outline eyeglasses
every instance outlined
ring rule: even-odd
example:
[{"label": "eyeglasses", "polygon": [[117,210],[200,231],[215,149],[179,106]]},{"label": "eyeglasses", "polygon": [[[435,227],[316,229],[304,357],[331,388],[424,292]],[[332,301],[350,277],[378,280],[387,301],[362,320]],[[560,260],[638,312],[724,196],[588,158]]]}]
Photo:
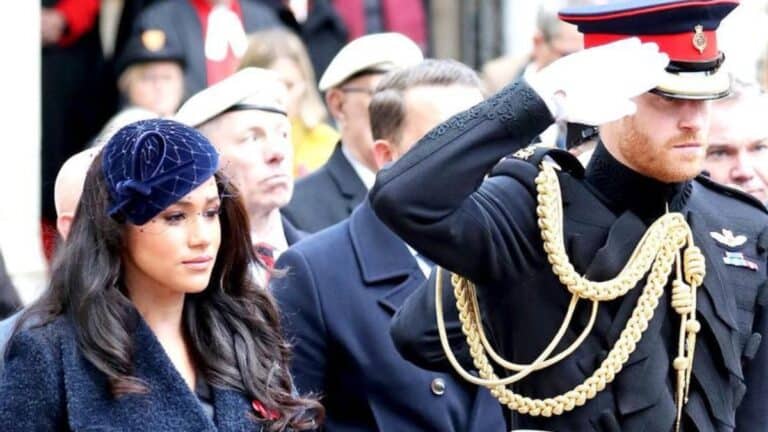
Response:
[{"label": "eyeglasses", "polygon": [[372,96],[375,94],[375,89],[365,87],[349,86],[344,86],[346,87],[341,87],[340,90],[344,93],[363,93]]}]

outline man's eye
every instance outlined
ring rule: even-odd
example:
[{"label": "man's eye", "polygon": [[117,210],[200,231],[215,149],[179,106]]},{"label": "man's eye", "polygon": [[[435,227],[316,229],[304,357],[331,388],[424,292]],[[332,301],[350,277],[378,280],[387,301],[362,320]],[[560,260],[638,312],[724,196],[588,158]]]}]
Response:
[{"label": "man's eye", "polygon": [[728,151],[719,149],[715,149],[710,151],[707,153],[707,158],[710,159],[722,159],[728,157]]},{"label": "man's eye", "polygon": [[751,151],[755,153],[762,153],[768,150],[768,144],[766,143],[759,143],[752,148]]}]

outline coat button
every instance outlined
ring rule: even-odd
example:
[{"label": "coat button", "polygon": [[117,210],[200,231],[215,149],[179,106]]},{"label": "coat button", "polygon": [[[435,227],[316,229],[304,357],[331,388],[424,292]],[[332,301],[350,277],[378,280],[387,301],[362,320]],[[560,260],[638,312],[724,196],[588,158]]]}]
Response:
[{"label": "coat button", "polygon": [[431,385],[431,390],[433,394],[437,396],[441,396],[445,393],[446,385],[444,379],[440,378],[436,378],[432,380]]}]

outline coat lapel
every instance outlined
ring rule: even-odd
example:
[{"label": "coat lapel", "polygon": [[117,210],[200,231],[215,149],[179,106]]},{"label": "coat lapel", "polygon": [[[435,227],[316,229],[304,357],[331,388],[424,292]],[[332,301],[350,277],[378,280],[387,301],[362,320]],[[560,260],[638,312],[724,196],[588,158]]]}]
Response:
[{"label": "coat lapel", "polygon": [[68,336],[62,339],[62,356],[70,426],[75,430],[97,427],[108,428],[118,422],[127,427],[134,427],[138,430],[157,430],[216,431],[213,422],[206,415],[193,392],[189,389],[166,355],[162,347],[146,324],[139,318],[132,333],[134,345],[134,376],[148,386],[148,394],[132,394],[116,398],[111,397],[106,376],[99,371],[84,357],[77,344],[74,329],[70,329]]},{"label": "coat lapel", "polygon": [[743,378],[743,373],[740,361],[740,355],[734,345],[739,341],[732,335],[737,329],[735,296],[725,292],[729,288],[725,278],[721,273],[723,266],[714,261],[723,256],[723,251],[716,246],[714,240],[707,234],[714,229],[707,226],[705,220],[696,209],[694,201],[686,215],[694,236],[694,242],[702,251],[706,260],[706,274],[702,286],[698,289],[697,304],[697,311],[700,317],[711,330],[722,356],[726,368],[737,377]]},{"label": "coat lapel", "polygon": [[[618,217],[596,198],[600,194],[584,182],[577,182],[570,176],[560,175],[561,186],[566,219],[566,244],[569,250],[569,256],[578,272],[591,281],[603,281],[615,277],[623,267],[646,229],[645,224],[631,212],[625,212]],[[610,310],[621,309],[620,305],[626,303],[628,308],[636,302],[637,290],[631,290],[627,296],[610,304],[603,303],[600,308],[593,331],[602,338],[602,343],[607,346],[613,332],[622,330]],[[589,313],[581,313],[579,325],[583,326],[587,324]]]},{"label": "coat lapel", "polygon": [[282,222],[284,234],[287,242],[288,246],[291,246],[307,236],[309,236],[307,232],[300,230],[293,225],[285,216],[281,215]]},{"label": "coat lapel", "polygon": [[[653,318],[638,344],[614,382],[616,402],[620,413],[624,415],[639,411],[656,403],[665,389],[664,383],[667,376],[664,345],[660,339],[660,329],[667,313],[667,302],[660,301]],[[589,280],[602,281],[615,277],[625,265],[647,228],[644,222],[630,210],[620,215],[610,227],[605,243],[593,254],[593,258],[587,267],[585,275]],[[643,281],[621,298],[609,303],[602,303],[596,326],[596,334],[601,335],[606,348],[610,350],[623,330],[636,305],[645,283]],[[647,366],[652,363],[664,365],[651,370]],[[659,357],[660,361],[648,362],[647,358],[652,357]],[[594,364],[600,364],[604,359],[599,358]],[[648,385],[649,380],[659,385]]]},{"label": "coat lapel", "polygon": [[[425,279],[415,259],[407,248],[404,242],[383,224],[374,213],[366,200],[351,215],[349,228],[351,240],[357,257],[361,275],[366,286],[374,288],[381,284],[386,287],[378,301],[379,305],[389,313],[393,314],[420,283]],[[393,288],[392,283],[397,283]]]},{"label": "coat lapel", "polygon": [[724,252],[715,245],[715,241],[706,234],[711,230],[706,224],[702,217],[696,212],[689,210],[686,216],[693,232],[694,242],[702,251],[706,258],[706,274],[702,286],[708,295],[714,307],[714,311],[717,317],[731,329],[737,329],[735,317],[736,313],[735,297],[726,293],[726,287],[725,280],[721,272],[722,266],[714,261],[723,256]]},{"label": "coat lapel", "polygon": [[347,160],[342,151],[341,143],[339,141],[327,164],[328,172],[336,185],[340,194],[347,204],[347,211],[349,215],[355,208],[363,199],[367,193],[367,189],[348,160]]},{"label": "coat lapel", "polygon": [[[169,412],[183,413],[185,417],[200,425],[204,425],[205,430],[215,430],[213,422],[208,418],[200,405],[196,395],[191,390],[173,365],[152,331],[140,317],[136,326],[134,341],[135,345],[134,358],[138,377],[152,384],[152,394],[148,396],[154,400],[164,400],[169,406]],[[167,395],[174,395],[170,399]]]}]

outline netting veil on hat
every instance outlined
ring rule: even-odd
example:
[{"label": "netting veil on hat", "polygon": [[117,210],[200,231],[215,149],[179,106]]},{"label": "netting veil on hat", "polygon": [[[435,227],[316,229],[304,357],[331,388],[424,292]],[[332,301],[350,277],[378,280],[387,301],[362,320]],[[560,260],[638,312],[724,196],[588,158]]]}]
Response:
[{"label": "netting veil on hat", "polygon": [[209,179],[215,172],[218,166],[218,154],[209,141],[196,130],[175,121],[159,119],[137,121],[122,128],[107,143],[102,155],[103,171],[110,197],[108,212],[111,217],[127,220],[136,225],[142,225]]}]

